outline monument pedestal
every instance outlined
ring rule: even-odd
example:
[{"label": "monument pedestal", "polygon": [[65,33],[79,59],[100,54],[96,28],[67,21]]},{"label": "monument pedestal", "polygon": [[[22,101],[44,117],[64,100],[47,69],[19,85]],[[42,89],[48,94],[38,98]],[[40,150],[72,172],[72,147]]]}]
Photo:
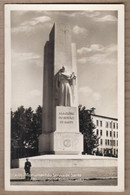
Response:
[{"label": "monument pedestal", "polygon": [[83,147],[81,143],[83,143],[83,136],[79,133],[73,133],[69,132],[71,133],[57,132],[59,133],[55,132],[51,134],[51,150],[53,150],[53,153],[58,155],[62,154],[63,155],[70,155],[68,154],[73,155],[82,154],[83,148]]},{"label": "monument pedestal", "polygon": [[64,155],[69,154],[73,155],[74,154],[82,154],[83,150],[83,135],[80,133],[79,132],[78,115],[78,111],[76,107],[71,107],[57,106],[56,109],[56,131],[48,134],[42,134],[39,138],[39,150],[40,154],[48,154],[46,153],[55,154],[60,154]]},{"label": "monument pedestal", "polygon": [[[118,159],[116,158],[110,157],[106,157],[90,155],[52,155],[41,155],[39,156],[29,157],[29,160],[33,166],[33,168],[38,167],[43,168],[41,167],[48,168],[54,168],[53,170],[55,170],[55,168],[65,168],[64,170],[66,170],[66,168],[78,167],[82,170],[82,168],[89,167],[96,167],[98,171],[98,167],[117,167],[118,163]],[[26,158],[19,158],[21,159],[16,159],[12,160],[12,168],[24,168]]]}]

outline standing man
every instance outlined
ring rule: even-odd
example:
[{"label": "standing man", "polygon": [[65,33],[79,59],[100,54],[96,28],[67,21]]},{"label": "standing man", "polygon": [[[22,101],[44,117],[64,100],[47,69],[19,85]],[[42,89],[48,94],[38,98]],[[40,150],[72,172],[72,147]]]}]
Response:
[{"label": "standing man", "polygon": [[27,180],[31,180],[31,172],[30,174],[31,161],[30,163],[28,159],[26,159],[25,166],[24,167],[26,175],[25,178]]}]

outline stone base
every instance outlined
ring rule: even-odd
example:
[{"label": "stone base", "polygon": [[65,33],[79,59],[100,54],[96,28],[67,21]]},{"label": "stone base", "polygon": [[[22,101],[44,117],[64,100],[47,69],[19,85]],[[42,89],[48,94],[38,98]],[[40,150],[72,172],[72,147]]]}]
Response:
[{"label": "stone base", "polygon": [[[39,155],[41,156],[29,157],[28,158],[32,165],[32,167],[69,167],[82,167],[80,168],[87,167],[117,167],[118,163],[118,159],[117,158],[109,157],[104,157],[89,155]],[[24,168],[24,165],[26,161],[26,158],[20,158],[22,159],[18,159],[12,160],[12,168]]]},{"label": "stone base", "polygon": [[49,154],[50,152],[50,134],[41,134],[39,137],[39,153],[42,154]]},{"label": "stone base", "polygon": [[83,135],[79,133],[75,133],[69,132],[71,133],[66,132],[68,133],[62,132],[55,132],[51,134],[51,152],[52,150],[54,154],[71,155],[73,155],[82,154],[83,150]]},{"label": "stone base", "polygon": [[41,134],[39,137],[39,153],[42,154],[54,154],[69,155],[73,155],[82,154],[83,150],[83,135],[80,133],[71,133],[73,132],[68,133],[54,132],[55,133],[47,134]]}]

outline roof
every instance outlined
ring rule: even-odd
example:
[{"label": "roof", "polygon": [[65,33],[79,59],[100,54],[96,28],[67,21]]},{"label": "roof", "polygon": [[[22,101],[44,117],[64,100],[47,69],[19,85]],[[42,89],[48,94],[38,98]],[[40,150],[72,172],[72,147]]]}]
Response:
[{"label": "roof", "polygon": [[112,120],[119,121],[117,120],[119,119],[115,118],[104,116],[93,114],[91,115],[93,116],[103,118]]}]

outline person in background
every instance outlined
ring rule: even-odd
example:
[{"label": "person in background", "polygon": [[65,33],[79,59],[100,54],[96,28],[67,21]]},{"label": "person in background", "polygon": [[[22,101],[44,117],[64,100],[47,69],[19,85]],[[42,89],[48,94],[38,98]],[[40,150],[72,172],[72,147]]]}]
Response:
[{"label": "person in background", "polygon": [[31,166],[31,162],[27,159],[26,158],[25,166],[24,167],[26,175],[25,178],[27,180],[31,180],[31,174],[30,170]]}]

